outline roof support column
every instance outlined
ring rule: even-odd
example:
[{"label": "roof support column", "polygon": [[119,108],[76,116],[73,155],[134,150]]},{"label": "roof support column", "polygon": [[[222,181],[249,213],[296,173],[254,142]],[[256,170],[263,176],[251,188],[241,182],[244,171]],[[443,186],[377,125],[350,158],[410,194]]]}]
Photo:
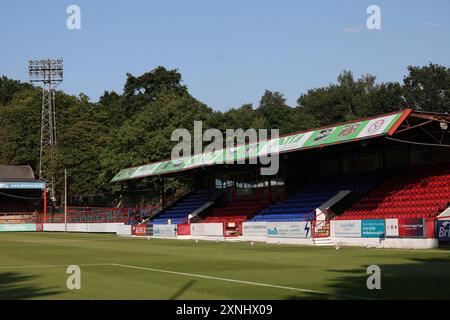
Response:
[{"label": "roof support column", "polygon": [[269,200],[271,204],[273,199],[272,196],[272,187],[271,183],[272,179],[271,177],[273,176],[269,175],[268,178],[268,186]]},{"label": "roof support column", "polygon": [[161,176],[160,185],[161,186],[160,191],[160,204],[163,211],[165,208],[165,180],[164,176]]},{"label": "roof support column", "polygon": [[44,218],[43,223],[46,223],[47,221],[47,190],[46,186],[43,190],[44,207]]}]

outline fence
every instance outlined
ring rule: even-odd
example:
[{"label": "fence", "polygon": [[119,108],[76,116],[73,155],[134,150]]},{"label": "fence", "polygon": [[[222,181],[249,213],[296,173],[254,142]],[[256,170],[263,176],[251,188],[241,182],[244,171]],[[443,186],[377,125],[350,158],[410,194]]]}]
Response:
[{"label": "fence", "polygon": [[[146,206],[148,207],[124,208],[113,208],[91,207],[68,207],[67,216],[67,223],[125,223],[144,215],[148,212],[150,212],[156,208],[152,206]],[[0,224],[36,223],[65,223],[65,218],[64,209],[60,207],[54,207],[56,208],[51,208],[47,214],[46,221],[44,221],[44,215],[37,212],[14,212],[0,213]]]}]

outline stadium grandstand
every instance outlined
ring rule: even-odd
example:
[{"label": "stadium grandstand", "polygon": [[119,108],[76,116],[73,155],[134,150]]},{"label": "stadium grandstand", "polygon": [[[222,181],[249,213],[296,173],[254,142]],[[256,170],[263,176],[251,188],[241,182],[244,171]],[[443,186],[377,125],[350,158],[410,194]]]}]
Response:
[{"label": "stadium grandstand", "polygon": [[[64,223],[71,223],[73,230],[89,230],[91,224],[113,224],[115,229],[127,226],[125,234],[173,237],[202,235],[229,238],[242,237],[246,239],[293,238],[315,244],[321,239],[373,238],[377,241],[389,235],[399,238],[406,226],[422,226],[420,230],[404,232],[427,242],[429,238],[438,238],[437,231],[440,219],[450,218],[450,135],[448,129],[449,115],[406,110],[300,132],[249,145],[239,145],[230,150],[222,150],[123,169],[112,179],[112,183],[126,183],[153,178],[161,183],[160,205],[134,208],[68,207],[66,216],[63,207],[46,207],[45,184],[35,178],[30,167],[0,166],[0,223],[43,223],[43,230],[60,231]],[[275,175],[261,174],[262,163],[246,161],[266,154],[274,146],[278,147],[279,167]],[[189,179],[195,187],[182,194],[178,193],[169,200],[164,187],[167,177]],[[237,160],[246,160],[244,164],[237,164]],[[231,157],[235,162],[223,161]]]},{"label": "stadium grandstand", "polygon": [[[268,141],[279,145],[280,165],[278,173],[272,176],[260,175],[261,164],[232,164],[221,162],[217,155],[230,154],[229,150],[166,161],[125,169],[118,173],[111,182],[123,182],[158,176],[163,182],[166,177],[191,177],[198,188],[192,190],[188,195],[171,205],[165,204],[163,195],[159,214],[148,216],[147,225],[175,224],[185,231],[188,224],[222,224],[224,236],[243,236],[243,224],[262,223],[310,222],[314,224],[318,221],[323,222],[329,232],[331,221],[362,220],[407,218],[421,218],[428,225],[448,209],[450,202],[450,136],[447,125],[450,117],[445,114],[436,114],[406,110],[288,135]],[[240,149],[249,150],[246,144],[233,149],[234,160],[251,158],[252,154],[243,156]],[[256,149],[259,155],[265,149],[264,143],[259,143]]]}]

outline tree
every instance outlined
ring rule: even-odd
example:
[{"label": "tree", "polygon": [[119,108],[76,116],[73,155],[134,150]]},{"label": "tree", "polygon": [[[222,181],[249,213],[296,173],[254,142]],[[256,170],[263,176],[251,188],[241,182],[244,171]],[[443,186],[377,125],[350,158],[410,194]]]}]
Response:
[{"label": "tree", "polygon": [[143,106],[154,101],[160,92],[164,91],[168,91],[180,96],[188,93],[186,86],[181,84],[182,80],[182,77],[178,70],[168,70],[161,66],[159,66],[153,70],[136,77],[128,73],[126,82],[124,88],[124,102],[123,113],[125,118],[129,118],[136,114]]},{"label": "tree", "polygon": [[[102,164],[104,169],[103,176],[105,183],[109,183],[110,179],[120,170],[130,166],[159,161],[170,158],[171,151],[177,142],[171,142],[171,133],[178,128],[185,128],[193,132],[194,121],[205,121],[211,115],[212,110],[188,94],[178,95],[172,91],[164,90],[156,96],[154,101],[144,106],[135,116],[128,120],[117,130],[113,133],[108,142],[108,146],[104,154]],[[154,181],[150,181],[150,187],[157,188]]]},{"label": "tree", "polygon": [[435,64],[429,63],[428,65],[423,67],[415,66],[409,66],[408,68],[409,74],[404,78],[403,85],[403,93],[407,106],[419,110],[437,112],[450,112],[450,68]]},{"label": "tree", "polygon": [[274,92],[266,90],[261,98],[258,109],[256,111],[256,115],[261,117],[265,120],[265,124],[269,127],[266,129],[279,129],[281,133],[286,133],[284,129],[284,125],[286,121],[290,108],[286,103],[286,100],[282,93],[276,91]]},{"label": "tree", "polygon": [[402,109],[404,106],[402,102],[401,87],[399,83],[387,83],[375,84],[376,78],[371,75],[365,75],[360,78],[355,80],[351,72],[345,71],[339,75],[337,84],[332,84],[327,87],[309,90],[306,94],[301,96],[298,100],[298,106],[304,110],[304,113],[310,116],[317,121],[319,125],[329,125],[384,113]]},{"label": "tree", "polygon": [[64,177],[63,176],[65,168],[69,173],[70,177],[70,190],[72,195],[86,196],[105,191],[110,190],[110,186],[99,179],[99,175],[103,170],[101,163],[101,157],[106,147],[108,132],[107,126],[104,125],[105,119],[105,115],[97,105],[90,103],[88,97],[82,94],[78,97],[70,96],[65,96],[57,97],[60,106],[62,103],[66,108],[60,108],[60,127],[57,148],[57,191],[62,194]]},{"label": "tree", "polygon": [[[172,131],[178,128],[186,128],[192,132],[194,121],[203,120],[203,129],[216,128],[225,133],[225,129],[279,129],[281,134],[291,133],[317,127],[389,112],[409,107],[421,110],[440,112],[448,112],[450,95],[450,68],[430,63],[423,67],[408,67],[409,73],[404,79],[403,86],[397,82],[377,83],[373,75],[365,75],[356,79],[350,71],[344,71],[337,77],[337,82],[324,87],[312,89],[299,97],[296,108],[290,108],[281,92],[265,90],[257,109],[250,104],[244,104],[237,108],[232,108],[225,112],[214,111],[190,95],[179,72],[160,67],[139,76],[128,74],[123,94],[105,91],[98,103],[92,103],[86,95],[72,96],[60,91],[56,91],[57,111],[57,192],[61,193],[64,169],[68,169],[71,194],[83,196],[80,204],[86,202],[93,194],[106,193],[121,189],[120,185],[110,183],[111,178],[122,168],[170,158],[171,151],[176,142],[171,141]],[[0,81],[0,163],[21,165],[30,164],[38,175],[42,93],[41,89],[1,76]],[[143,188],[153,190],[158,194],[158,180],[150,178],[128,183],[131,189]],[[188,186],[190,182],[179,178],[168,179],[166,187],[170,190]]]},{"label": "tree", "polygon": [[24,90],[15,94],[11,101],[6,105],[0,108],[0,162],[13,165],[30,164],[34,169],[35,173],[39,173],[37,171],[39,161],[40,135],[40,125],[41,115],[40,111],[42,94],[39,90]]},{"label": "tree", "polygon": [[99,109],[106,115],[105,124],[110,128],[116,128],[122,125],[126,118],[126,103],[124,97],[113,91],[112,92],[106,91],[100,98],[98,104]]},{"label": "tree", "polygon": [[7,77],[3,76],[1,77],[0,78],[0,106],[2,106],[6,105],[11,102],[15,94],[16,94],[23,90],[28,89],[28,90],[32,88],[33,87],[29,84],[25,83],[21,83],[20,81],[9,79]]},{"label": "tree", "polygon": [[290,110],[288,114],[285,122],[283,126],[283,133],[292,133],[309,129],[319,126],[319,122],[313,117],[309,114],[305,113],[303,109],[298,107]]},{"label": "tree", "polygon": [[407,107],[404,102],[402,95],[402,87],[399,83],[395,82],[389,82],[387,83],[383,83],[377,86],[376,90],[370,92],[367,97],[367,105],[366,115],[361,116],[371,116],[384,113],[401,110]]}]

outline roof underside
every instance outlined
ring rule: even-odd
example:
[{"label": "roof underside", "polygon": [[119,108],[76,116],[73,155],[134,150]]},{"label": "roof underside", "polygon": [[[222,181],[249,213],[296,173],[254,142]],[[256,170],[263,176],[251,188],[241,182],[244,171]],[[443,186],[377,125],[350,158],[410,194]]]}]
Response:
[{"label": "roof underside", "polygon": [[392,137],[386,137],[389,139],[405,143],[419,145],[443,147],[447,148],[450,147],[450,115],[446,114],[440,114],[424,112],[413,112],[399,124]]},{"label": "roof underside", "polygon": [[250,159],[260,157],[271,153],[283,153],[294,152],[314,148],[321,148],[327,146],[351,142],[365,139],[376,138],[382,136],[392,136],[396,131],[412,113],[412,109],[405,109],[405,110],[382,115],[379,116],[311,130],[292,134],[269,140],[220,150],[172,160],[168,160],[135,167],[127,168],[120,171],[112,180],[112,182],[117,182],[143,178],[148,177],[180,172],[202,167],[206,167],[228,163],[236,163]]}]

